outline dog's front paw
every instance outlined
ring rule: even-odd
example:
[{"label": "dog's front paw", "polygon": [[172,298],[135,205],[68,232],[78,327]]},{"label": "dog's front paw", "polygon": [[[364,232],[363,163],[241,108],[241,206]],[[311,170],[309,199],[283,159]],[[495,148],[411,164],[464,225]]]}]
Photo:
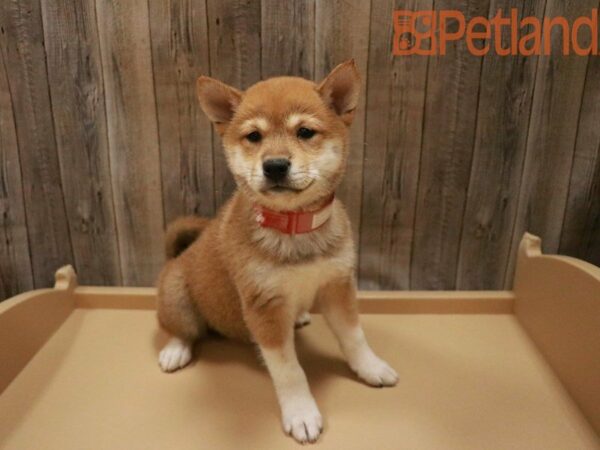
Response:
[{"label": "dog's front paw", "polygon": [[322,431],[322,417],[315,402],[312,398],[297,400],[283,407],[282,416],[283,427],[286,433],[291,436],[297,441],[304,444],[308,442],[315,443]]},{"label": "dog's front paw", "polygon": [[398,376],[395,370],[392,368],[384,361],[378,357],[372,352],[365,352],[351,364],[351,368],[356,372],[359,377],[371,386],[380,387],[387,387],[396,385],[398,381]]},{"label": "dog's front paw", "polygon": [[185,366],[192,360],[192,345],[178,338],[173,337],[161,351],[159,355],[159,367],[165,372],[172,372]]}]

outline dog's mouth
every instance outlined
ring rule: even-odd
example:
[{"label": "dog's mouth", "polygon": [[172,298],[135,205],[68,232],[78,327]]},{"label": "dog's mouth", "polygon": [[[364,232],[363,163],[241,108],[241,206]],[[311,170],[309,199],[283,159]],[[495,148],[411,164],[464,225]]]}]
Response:
[{"label": "dog's mouth", "polygon": [[279,193],[289,192],[296,193],[301,192],[301,189],[299,189],[287,186],[281,185],[275,185],[267,189],[268,192]]},{"label": "dog's mouth", "polygon": [[303,187],[298,187],[292,186],[285,184],[278,184],[280,183],[270,185],[263,189],[263,193],[272,193],[276,194],[285,193],[293,193],[298,194],[302,192],[312,185],[312,180],[309,184]]}]

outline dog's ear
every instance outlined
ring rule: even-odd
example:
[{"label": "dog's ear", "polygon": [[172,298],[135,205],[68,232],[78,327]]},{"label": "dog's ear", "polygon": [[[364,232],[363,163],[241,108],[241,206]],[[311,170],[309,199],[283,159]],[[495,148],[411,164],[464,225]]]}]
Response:
[{"label": "dog's ear", "polygon": [[334,68],[330,73],[320,84],[317,89],[320,95],[327,104],[335,110],[347,126],[351,124],[353,119],[354,113],[358,103],[360,88],[360,75],[353,59],[341,64]]},{"label": "dog's ear", "polygon": [[197,80],[197,93],[201,107],[209,119],[215,126],[216,130],[222,135],[227,127],[241,101],[242,93],[236,89],[215,79],[201,75]]}]

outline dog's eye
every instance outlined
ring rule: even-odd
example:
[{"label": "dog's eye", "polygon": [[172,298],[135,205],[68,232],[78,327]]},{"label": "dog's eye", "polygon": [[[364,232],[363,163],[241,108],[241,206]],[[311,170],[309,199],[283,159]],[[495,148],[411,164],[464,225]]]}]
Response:
[{"label": "dog's eye", "polygon": [[254,131],[246,135],[246,139],[251,142],[256,143],[261,141],[262,137],[262,136],[258,131]]},{"label": "dog's eye", "polygon": [[303,139],[309,139],[313,137],[316,133],[316,131],[305,127],[302,127],[297,130],[297,137]]}]

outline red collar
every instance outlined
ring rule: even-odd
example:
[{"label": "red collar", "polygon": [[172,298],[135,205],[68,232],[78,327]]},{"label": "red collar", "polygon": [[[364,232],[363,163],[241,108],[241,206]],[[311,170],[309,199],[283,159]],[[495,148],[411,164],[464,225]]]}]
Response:
[{"label": "red collar", "polygon": [[263,228],[273,228],[283,233],[292,235],[306,233],[316,230],[328,221],[331,215],[332,209],[332,205],[334,198],[334,193],[326,200],[325,204],[318,209],[313,211],[286,211],[278,212],[255,204],[254,209],[256,214],[255,219]]}]

